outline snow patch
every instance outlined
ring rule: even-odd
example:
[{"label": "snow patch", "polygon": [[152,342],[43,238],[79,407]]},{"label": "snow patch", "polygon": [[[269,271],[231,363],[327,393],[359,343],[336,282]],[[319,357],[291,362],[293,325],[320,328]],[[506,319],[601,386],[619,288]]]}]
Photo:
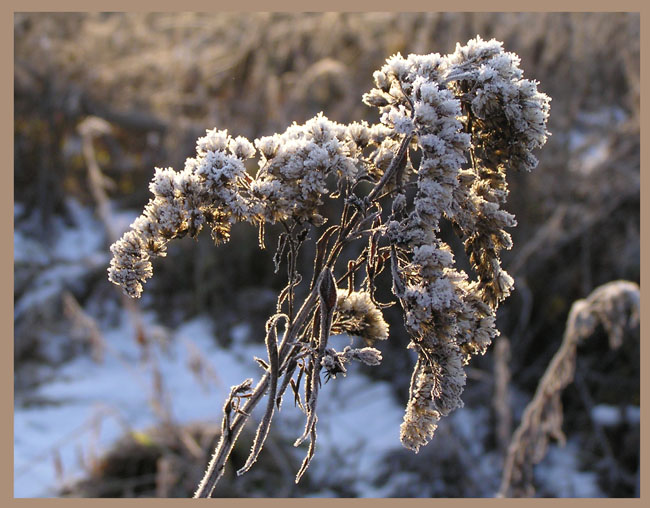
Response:
[{"label": "snow patch", "polygon": [[605,404],[600,404],[593,407],[591,411],[591,417],[594,422],[606,427],[611,427],[626,423],[639,425],[640,421],[640,407],[629,405],[623,408]]},{"label": "snow patch", "polygon": [[593,472],[580,471],[578,458],[579,454],[579,447],[573,440],[569,440],[564,447],[554,444],[550,444],[546,456],[542,462],[535,467],[535,473],[536,483],[540,484],[548,491],[543,494],[556,497],[579,498],[593,498],[606,497],[598,485],[598,474]]},{"label": "snow patch", "polygon": [[[53,497],[61,486],[54,464],[56,455],[63,467],[64,483],[76,481],[84,475],[84,461],[106,452],[115,441],[128,431],[145,429],[160,421],[151,403],[153,396],[153,364],[160,371],[171,416],[179,424],[202,420],[220,422],[223,403],[231,387],[252,376],[256,383],[262,372],[252,356],[266,357],[264,345],[235,341],[230,349],[218,348],[211,321],[205,316],[187,322],[168,334],[168,341],[160,340],[149,348],[150,362],[141,361],[142,351],[136,341],[128,319],[125,314],[119,326],[103,331],[106,348],[104,361],[100,365],[84,355],[61,367],[55,380],[39,387],[34,395],[53,404],[25,407],[16,406],[14,416],[14,497]],[[333,474],[345,479],[353,469],[354,489],[361,496],[371,496],[373,492],[370,487],[384,453],[399,446],[399,428],[402,412],[393,399],[388,383],[370,381],[352,365],[346,378],[341,377],[324,384],[319,401],[318,444],[316,454],[307,474],[319,479],[331,479]],[[289,394],[273,428],[293,440],[303,432],[304,415],[292,407]],[[198,356],[213,373],[202,379],[189,367]],[[148,313],[143,316],[145,330],[155,329],[156,317]],[[301,460],[306,451],[303,445],[294,451]],[[263,403],[253,415],[257,423]],[[345,458],[344,462],[337,463],[334,456]],[[323,491],[316,495],[326,496],[332,493]]]}]

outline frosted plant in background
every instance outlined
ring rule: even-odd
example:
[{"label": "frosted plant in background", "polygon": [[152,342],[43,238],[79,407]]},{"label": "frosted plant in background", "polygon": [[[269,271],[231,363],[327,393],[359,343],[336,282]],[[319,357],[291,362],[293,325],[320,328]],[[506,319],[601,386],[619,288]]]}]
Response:
[{"label": "frosted plant in background", "polygon": [[[278,296],[277,311],[267,322],[265,339],[269,359],[259,361],[265,372],[255,387],[250,379],[233,388],[225,404],[221,438],[195,497],[209,497],[253,408],[267,395],[267,406],[246,464],[237,472],[242,475],[254,464],[267,436],[273,416],[289,386],[306,419],[304,432],[294,444],[309,441],[309,449],[295,480],[299,481],[315,453],[318,397],[322,373],[328,379],[347,373],[346,364],[352,360],[379,366],[382,354],[373,346],[390,335],[382,310],[396,302],[378,302],[375,296],[376,277],[388,277],[412,341],[407,345],[417,353],[401,435],[402,444],[416,452],[432,438],[440,418],[463,405],[461,398],[466,378],[464,367],[474,354],[483,354],[496,335],[495,320],[498,304],[512,292],[513,280],[500,266],[500,250],[512,248],[512,241],[505,229],[516,224],[514,217],[503,209],[507,196],[506,171],[531,169],[538,163],[531,151],[546,142],[550,98],[537,90],[537,83],[523,78],[518,56],[504,51],[500,42],[475,38],[449,55],[394,55],[373,75],[376,86],[362,97],[367,105],[379,108],[379,124],[355,122],[345,126],[329,120],[321,113],[303,125],[293,124],[285,132],[250,141],[213,129],[197,141],[197,157],[188,159],[183,170],[157,169],[150,187],[153,197],[130,229],[113,247],[109,279],[137,298],[152,273],[151,258],[165,255],[167,241],[187,235],[194,237],[207,225],[216,244],[228,241],[231,224],[244,221],[259,228],[261,247],[265,245],[265,224],[280,223],[283,227],[275,257],[276,271],[286,262],[288,283]],[[475,274],[468,274],[457,268],[453,251],[439,236],[442,221],[450,221],[463,243]],[[306,240],[316,238],[313,272],[299,274],[296,261]],[[348,346],[339,352],[327,345],[330,335],[342,333],[361,339],[366,347]],[[339,199],[343,210],[336,221],[324,216],[325,199]],[[357,256],[336,264],[347,245],[358,245]],[[245,160],[257,160],[257,172],[246,172]]]}]

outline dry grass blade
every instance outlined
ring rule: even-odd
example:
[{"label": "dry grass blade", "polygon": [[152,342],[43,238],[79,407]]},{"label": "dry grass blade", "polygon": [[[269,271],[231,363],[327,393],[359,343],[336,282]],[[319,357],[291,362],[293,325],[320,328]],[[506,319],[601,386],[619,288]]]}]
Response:
[{"label": "dry grass blade", "polygon": [[[82,138],[82,151],[88,172],[88,181],[92,196],[96,204],[98,214],[108,237],[112,243],[120,237],[114,226],[115,222],[110,200],[105,189],[115,184],[102,173],[97,159],[94,147],[95,138],[111,134],[112,130],[111,124],[99,117],[91,116],[80,122],[77,128]],[[143,346],[143,356],[145,352],[144,348],[147,343],[139,307],[134,302],[121,292],[121,300],[124,307],[130,314],[133,324],[137,342]]]},{"label": "dry grass blade", "polygon": [[164,455],[158,459],[156,463],[155,485],[156,493],[156,497],[163,498],[169,497],[173,487],[177,480],[177,475],[174,473],[172,461],[172,457]]},{"label": "dry grass blade", "polygon": [[282,383],[276,395],[276,408],[280,409],[282,402],[283,396],[291,381],[294,373],[297,366],[297,361],[292,358],[288,363],[286,369],[283,379]]},{"label": "dry grass blade", "polygon": [[502,453],[506,452],[511,435],[512,419],[512,414],[509,402],[509,393],[510,373],[509,364],[511,351],[510,348],[510,342],[507,337],[501,336],[497,341],[495,345],[494,380],[494,393],[493,406],[497,420],[496,431],[496,435],[499,449]]},{"label": "dry grass blade", "polygon": [[295,441],[294,446],[299,446],[308,436],[312,436],[311,441],[310,449],[314,446],[315,436],[315,427],[317,419],[316,412],[316,407],[320,384],[320,378],[321,364],[327,345],[328,339],[331,333],[332,322],[337,300],[337,288],[335,279],[330,268],[326,267],[322,272],[318,289],[320,300],[320,332],[317,351],[312,363],[311,383],[309,397],[306,393],[306,406],[308,413],[308,417],[303,435]]},{"label": "dry grass blade", "polygon": [[71,293],[66,291],[63,295],[64,314],[72,321],[73,331],[72,336],[82,338],[88,342],[91,348],[92,359],[97,363],[102,363],[106,347],[105,341],[102,335],[96,320],[84,311],[76,299]]},{"label": "dry grass blade", "polygon": [[311,428],[309,436],[310,436],[310,443],[307,455],[304,459],[298,472],[296,475],[295,482],[297,485],[306,471],[313,457],[315,452],[316,434],[316,424],[317,416]]},{"label": "dry grass blade", "polygon": [[312,282],[310,286],[313,288],[317,277],[321,272],[323,265],[325,259],[326,247],[331,236],[335,231],[340,230],[340,226],[334,225],[328,228],[321,236],[317,242],[317,246],[314,264],[314,273]]},{"label": "dry grass blade", "polygon": [[498,496],[503,497],[531,496],[534,492],[532,485],[534,464],[539,463],[545,456],[549,439],[553,437],[563,442],[565,438],[562,432],[562,411],[561,398],[562,392],[574,379],[576,363],[577,347],[582,340],[590,336],[600,323],[607,332],[610,340],[610,347],[615,348],[620,346],[625,328],[639,323],[640,303],[640,290],[636,283],[625,281],[613,281],[597,288],[587,298],[575,301],[570,310],[562,344],[552,359],[544,375],[540,381],[533,399],[526,408],[520,424],[514,434],[509,446]]}]

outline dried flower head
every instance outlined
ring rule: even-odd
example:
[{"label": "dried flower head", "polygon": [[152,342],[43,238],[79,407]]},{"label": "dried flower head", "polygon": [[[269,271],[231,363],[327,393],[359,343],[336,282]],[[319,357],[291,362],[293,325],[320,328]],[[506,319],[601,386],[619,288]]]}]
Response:
[{"label": "dried flower head", "polygon": [[372,345],[376,340],[387,340],[389,333],[389,326],[386,322],[381,311],[372,300],[370,293],[366,292],[348,292],[348,290],[337,289],[337,301],[332,330],[336,333],[346,333],[349,335],[361,337],[368,345]]},{"label": "dried flower head", "polygon": [[480,281],[478,288],[484,301],[493,308],[511,293],[513,279],[500,267],[499,252],[503,249],[510,249],[512,245],[511,237],[504,229],[516,225],[514,216],[501,209],[508,195],[506,170],[532,170],[538,163],[531,150],[543,146],[549,134],[546,128],[550,107],[550,98],[537,90],[537,82],[523,79],[523,72],[519,67],[519,56],[504,51],[501,43],[495,40],[485,41],[477,37],[463,46],[458,44],[454,53],[445,57],[446,79],[451,89],[461,100],[467,132],[471,134],[472,152],[472,168],[463,172],[449,216],[462,232],[467,253]]},{"label": "dried flower head", "polygon": [[[320,225],[325,221],[318,212],[319,206],[323,204],[322,198],[331,192],[327,184],[328,175],[334,174],[340,179],[354,179],[357,171],[354,160],[349,157],[349,151],[345,143],[349,130],[344,126],[331,121],[321,114],[301,125],[294,124],[282,134],[262,138],[256,142],[263,155],[259,163],[259,170],[257,176],[250,184],[250,194],[257,200],[264,204],[263,215],[265,220],[272,222],[291,219]],[[354,129],[355,134],[359,137],[359,126]]]},{"label": "dried flower head", "polygon": [[427,444],[435,432],[439,419],[456,409],[464,406],[460,396],[464,388],[466,376],[462,366],[461,354],[458,347],[451,341],[439,342],[435,348],[430,348],[412,343],[420,354],[414,372],[410,395],[401,429],[400,437],[403,445],[417,453],[420,447]]}]

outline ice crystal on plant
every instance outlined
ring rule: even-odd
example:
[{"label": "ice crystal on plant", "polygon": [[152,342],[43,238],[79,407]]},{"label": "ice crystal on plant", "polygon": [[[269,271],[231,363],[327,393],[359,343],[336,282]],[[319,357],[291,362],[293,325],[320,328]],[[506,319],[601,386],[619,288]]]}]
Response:
[{"label": "ice crystal on plant", "polygon": [[328,176],[333,173],[339,178],[354,179],[357,170],[354,159],[350,158],[345,142],[348,135],[346,126],[329,121],[324,115],[320,114],[303,125],[292,124],[284,133],[262,138],[256,142],[263,154],[257,176],[250,184],[250,194],[263,203],[263,210],[264,219],[270,222],[292,219],[321,225],[324,219],[318,212],[318,207],[323,204],[322,198],[331,192],[326,183]]}]

